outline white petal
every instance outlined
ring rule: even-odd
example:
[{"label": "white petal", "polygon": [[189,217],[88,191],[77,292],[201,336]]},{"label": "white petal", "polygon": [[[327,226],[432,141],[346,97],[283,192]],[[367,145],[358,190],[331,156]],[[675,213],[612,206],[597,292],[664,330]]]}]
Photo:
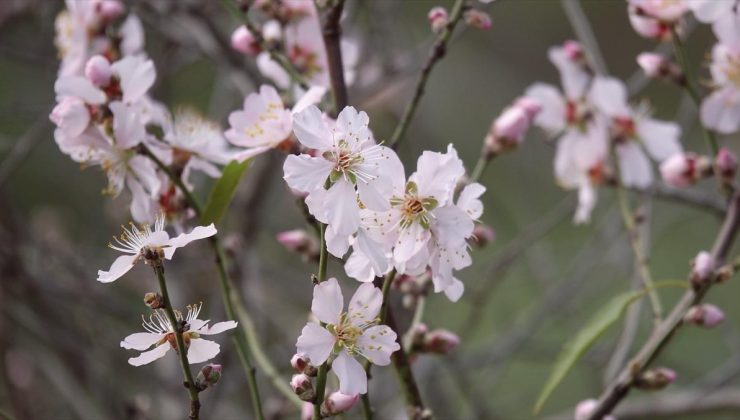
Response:
[{"label": "white petal", "polygon": [[364,394],[367,392],[367,377],[364,369],[360,363],[352,357],[343,349],[332,363],[332,369],[338,378],[340,385],[340,392],[351,395]]},{"label": "white petal", "polygon": [[705,126],[718,132],[724,134],[728,134],[738,130],[740,127],[740,90],[729,86],[714,92],[704,99],[700,112],[702,121]]},{"label": "white petal", "polygon": [[128,56],[116,62],[110,67],[118,74],[123,94],[123,101],[127,103],[135,103],[144,96],[149,89],[153,85],[156,78],[156,71],[152,61],[141,56]]},{"label": "white petal", "polygon": [[566,124],[565,120],[566,112],[564,99],[558,89],[551,85],[542,83],[535,83],[527,89],[525,95],[540,103],[542,108],[533,122],[538,126],[553,133],[557,133],[563,130]]},{"label": "white petal", "polygon": [[189,233],[183,233],[176,237],[169,240],[169,247],[165,248],[165,256],[167,259],[171,259],[176,249],[180,247],[183,247],[193,241],[206,238],[214,235],[218,232],[212,222],[209,226],[197,226]]},{"label": "white petal", "polygon": [[726,14],[715,22],[713,26],[713,30],[719,41],[723,44],[734,50],[740,49],[740,11],[735,11]]},{"label": "white petal", "polygon": [[484,186],[478,183],[474,183],[468,185],[461,191],[457,201],[457,206],[470,215],[473,220],[477,219],[483,214],[483,205],[479,197],[487,190]]},{"label": "white petal", "polygon": [[579,224],[589,223],[590,219],[591,213],[596,203],[597,197],[595,188],[588,182],[584,182],[580,187],[578,193],[578,206],[574,218],[574,223]]},{"label": "white petal", "polygon": [[204,362],[213,358],[220,352],[220,345],[212,341],[203,339],[198,339],[192,338],[190,342],[187,353],[188,362],[191,364]]},{"label": "white petal", "polygon": [[129,271],[134,265],[138,257],[137,255],[124,255],[118,257],[114,262],[108,271],[99,270],[97,279],[99,282],[108,283],[116,280]]},{"label": "white petal", "polygon": [[344,266],[346,274],[350,277],[362,282],[372,282],[376,276],[371,263],[367,257],[362,253],[355,249],[350,255]]},{"label": "white petal", "polygon": [[303,192],[310,192],[323,187],[334,165],[333,163],[323,158],[310,156],[302,154],[303,155],[289,155],[286,159],[283,167],[285,180],[291,188]]},{"label": "white petal", "polygon": [[428,229],[424,229],[419,223],[413,223],[407,228],[401,229],[394,250],[393,255],[396,262],[401,263],[408,261],[412,257],[421,249],[426,245],[430,237],[430,233]]},{"label": "white petal", "polygon": [[333,225],[327,225],[325,232],[325,239],[327,251],[332,255],[338,258],[343,258],[349,248],[350,242],[350,235],[346,234],[341,234],[336,232]]},{"label": "white petal", "polygon": [[293,115],[293,121],[294,131],[300,143],[309,148],[320,150],[327,150],[333,146],[332,134],[325,123],[321,112],[314,104],[301,111]]},{"label": "white petal", "polygon": [[58,98],[61,98],[69,96],[78,97],[82,99],[89,104],[95,105],[104,103],[107,98],[104,92],[96,87],[86,78],[79,76],[60,77],[55,83],[54,88]]},{"label": "white petal", "polygon": [[133,358],[128,359],[128,363],[134,366],[141,366],[152,362],[162,357],[169,351],[171,347],[169,344],[165,343],[151,350],[142,353],[138,356]]},{"label": "white petal", "polygon": [[469,214],[457,206],[449,205],[432,210],[433,217],[436,221],[432,228],[439,243],[446,246],[464,246],[465,239],[473,235],[474,223]]},{"label": "white petal", "polygon": [[165,334],[157,334],[145,332],[135,333],[128,336],[120,343],[120,347],[127,349],[132,349],[141,351],[146,350],[159,341],[164,338]]},{"label": "white petal", "polygon": [[385,325],[380,325],[369,328],[363,332],[362,336],[358,338],[357,343],[360,349],[361,354],[365,357],[372,363],[376,365],[384,366],[390,363],[390,357],[392,353],[400,349],[400,345],[396,342],[397,334],[391,328]]},{"label": "white petal", "polygon": [[360,179],[357,180],[357,192],[359,193],[359,197],[365,207],[371,210],[378,211],[387,211],[390,207],[389,199],[392,193],[391,183],[386,181],[384,178],[377,178],[366,182]]},{"label": "white petal", "polygon": [[292,109],[292,113],[297,113],[302,111],[311,105],[315,105],[319,103],[326,92],[326,87],[322,86],[311,86],[301,97],[295,104]]},{"label": "white petal", "polygon": [[677,153],[681,152],[682,148],[679,139],[682,130],[678,124],[671,122],[661,121],[649,118],[646,118],[638,121],[637,128],[637,133],[648,152],[656,161],[660,162]]},{"label": "white petal", "polygon": [[445,295],[447,296],[449,300],[453,302],[457,302],[463,294],[464,290],[464,284],[458,279],[453,277],[453,281],[444,291]]},{"label": "white petal", "polygon": [[191,329],[196,330],[200,334],[207,335],[211,335],[218,334],[225,331],[236,328],[238,324],[236,321],[226,321],[222,322],[219,322],[210,326],[205,325],[205,328],[198,329],[194,327],[191,322]]},{"label": "white petal", "polygon": [[358,287],[351,300],[348,309],[348,314],[349,320],[353,325],[358,326],[372,322],[378,316],[383,300],[382,291],[370,283],[364,283]]},{"label": "white petal", "polygon": [[354,234],[358,229],[360,220],[358,203],[356,197],[357,197],[354,186],[348,181],[341,177],[328,191],[326,199],[327,199],[326,214],[328,222],[338,235],[344,235],[348,236]]},{"label": "white petal", "polygon": [[391,269],[391,259],[389,253],[384,248],[383,244],[377,242],[368,235],[363,228],[358,232],[354,246],[356,250],[359,250],[367,259],[371,266],[376,276],[384,275]]},{"label": "white petal", "polygon": [[309,322],[302,330],[301,334],[298,339],[296,345],[297,352],[306,354],[309,357],[312,364],[317,365],[324,363],[332,352],[336,339],[331,333],[317,323]]},{"label": "white petal", "polygon": [[589,92],[589,97],[596,107],[610,117],[624,116],[628,116],[630,112],[627,100],[627,91],[625,85],[619,80],[614,78],[597,76],[593,80],[591,88]]},{"label": "white petal", "polygon": [[276,62],[272,60],[268,52],[261,52],[258,56],[256,61],[258,68],[262,74],[274,81],[277,86],[283,89],[290,87],[290,77],[284,69]]},{"label": "white petal", "polygon": [[648,187],[652,181],[653,177],[652,168],[650,162],[645,154],[637,144],[633,143],[629,143],[617,146],[617,152],[620,163],[620,170],[622,182],[625,186],[643,188]]},{"label": "white petal", "polygon": [[344,303],[342,292],[336,278],[331,278],[314,286],[313,296],[311,308],[312,313],[321,321],[328,324],[338,325],[340,316]]}]

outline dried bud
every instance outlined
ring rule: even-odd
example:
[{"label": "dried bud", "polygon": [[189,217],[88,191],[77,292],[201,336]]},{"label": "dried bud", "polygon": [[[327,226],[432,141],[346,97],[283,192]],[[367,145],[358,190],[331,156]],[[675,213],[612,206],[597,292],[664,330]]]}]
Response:
[{"label": "dried bud", "polygon": [[469,241],[470,245],[480,248],[484,247],[488,244],[494,241],[496,236],[495,230],[491,226],[484,224],[476,224],[474,229],[473,234]]},{"label": "dried bud", "polygon": [[[590,417],[591,413],[595,410],[598,404],[597,400],[593,399],[584,400],[579,402],[575,409],[574,420],[586,420]],[[608,415],[604,416],[602,420],[616,420],[616,416]]]},{"label": "dried bud", "polygon": [[465,12],[464,13],[463,17],[466,23],[471,26],[480,29],[487,30],[492,27],[492,22],[490,16],[485,12],[474,9],[470,9]]},{"label": "dried bud", "polygon": [[645,372],[636,380],[635,385],[638,388],[648,390],[659,390],[664,388],[672,383],[676,380],[677,376],[676,371],[666,368],[661,367],[652,369]]},{"label": "dried bud", "polygon": [[433,32],[438,33],[447,26],[449,22],[448,12],[445,8],[438,6],[431,8],[428,14],[428,19],[430,23]]},{"label": "dried bud", "polygon": [[696,286],[700,286],[710,280],[715,268],[715,262],[711,254],[705,251],[700,251],[692,262],[692,271],[690,277],[691,282]]},{"label": "dried bud", "polygon": [[325,400],[321,407],[321,415],[327,417],[336,415],[350,410],[356,403],[360,399],[359,395],[347,395],[338,391],[329,395]]},{"label": "dried bud", "polygon": [[200,391],[204,390],[209,387],[213,386],[217,384],[221,377],[222,366],[218,364],[208,364],[202,368],[199,372],[195,381],[196,383],[196,388]]},{"label": "dried bud", "polygon": [[295,230],[285,231],[277,234],[276,238],[278,242],[290,251],[300,254],[308,261],[318,260],[319,256],[319,245],[314,236],[301,229],[297,229]]},{"label": "dried bud", "polygon": [[716,306],[711,304],[702,304],[694,306],[689,309],[684,317],[685,322],[710,328],[715,327],[723,322],[725,318],[724,312]]},{"label": "dried bud", "polygon": [[260,51],[259,44],[253,34],[245,26],[241,26],[232,33],[231,40],[231,45],[233,49],[247,55],[257,55]]},{"label": "dried bud", "polygon": [[667,184],[674,187],[686,187],[711,174],[711,164],[707,158],[688,152],[686,153],[678,153],[673,155],[661,163],[660,170],[663,181]]},{"label": "dried bud", "polygon": [[293,375],[290,384],[291,387],[295,393],[301,400],[306,401],[311,401],[315,398],[315,394],[311,380],[308,375],[301,373]]},{"label": "dried bud", "polygon": [[164,301],[162,296],[159,293],[149,292],[144,295],[144,302],[149,308],[154,309],[158,309],[164,307]]},{"label": "dried bud", "polygon": [[442,329],[439,329],[428,332],[426,335],[424,343],[424,352],[440,354],[447,354],[459,345],[460,341],[459,337],[455,334],[447,330]]},{"label": "dried bud", "polygon": [[280,23],[276,20],[270,20],[262,25],[262,35],[265,40],[269,42],[274,42],[279,41],[282,37],[282,27]]},{"label": "dried bud", "polygon": [[721,148],[718,153],[715,159],[715,164],[718,174],[724,183],[731,183],[737,171],[738,163],[736,156],[727,148]]}]

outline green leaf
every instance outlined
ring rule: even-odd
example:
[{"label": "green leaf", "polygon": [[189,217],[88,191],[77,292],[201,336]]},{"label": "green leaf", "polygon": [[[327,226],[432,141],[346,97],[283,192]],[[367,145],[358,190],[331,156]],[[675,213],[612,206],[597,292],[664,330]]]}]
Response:
[{"label": "green leaf", "polygon": [[538,414],[551,394],[575,364],[607,329],[615,323],[623,314],[628,306],[645,294],[644,289],[625,293],[615,297],[600,309],[579,332],[574,338],[565,343],[556,361],[552,371],[534,407],[534,414]]},{"label": "green leaf", "polygon": [[221,178],[217,181],[211,192],[201,217],[201,224],[206,225],[213,223],[219,223],[228,209],[240,180],[249,164],[249,160],[245,160],[244,162],[240,163],[233,161],[226,166],[223,170]]}]

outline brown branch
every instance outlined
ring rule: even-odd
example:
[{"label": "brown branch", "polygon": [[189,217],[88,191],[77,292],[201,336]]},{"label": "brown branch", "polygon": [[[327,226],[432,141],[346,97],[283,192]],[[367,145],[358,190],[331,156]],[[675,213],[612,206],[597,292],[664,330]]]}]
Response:
[{"label": "brown branch", "polygon": [[[699,303],[712,286],[714,282],[708,281],[687,291],[679,301],[665,320],[657,325],[650,337],[634,357],[601,396],[597,407],[590,416],[589,420],[598,420],[611,412],[627,395],[641,372],[659,355],[661,351],[669,342],[678,328],[682,325],[682,320],[687,310],[692,306]],[[711,254],[714,260],[718,264],[724,261],[734,241],[740,226],[740,194],[736,193],[732,198],[724,221],[712,247]]]},{"label": "brown branch", "polygon": [[336,117],[341,110],[348,104],[348,96],[347,89],[344,77],[344,69],[341,50],[341,41],[340,43],[341,31],[340,20],[342,13],[344,4],[344,0],[337,0],[333,4],[326,7],[321,13],[322,36],[324,43],[327,56],[328,68],[334,100],[333,116]]},{"label": "brown branch", "polygon": [[693,414],[706,414],[716,412],[725,412],[740,413],[740,389],[735,389],[686,391],[667,393],[655,398],[640,400],[622,406],[616,413],[619,419],[648,418],[681,416]]},{"label": "brown branch", "polygon": [[[410,361],[402,343],[403,339],[398,341],[402,347],[391,355],[391,359],[402,386],[407,403],[408,416],[411,420],[430,418],[430,414],[425,407],[417,384],[412,371]],[[396,323],[392,310],[388,306],[386,317],[386,324],[394,331],[400,331]]]}]

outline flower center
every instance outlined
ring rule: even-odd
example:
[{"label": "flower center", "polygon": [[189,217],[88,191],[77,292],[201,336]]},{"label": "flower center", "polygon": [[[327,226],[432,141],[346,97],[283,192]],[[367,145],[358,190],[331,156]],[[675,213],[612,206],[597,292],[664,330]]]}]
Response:
[{"label": "flower center", "polygon": [[420,223],[425,229],[429,229],[430,219],[430,211],[437,207],[438,201],[432,197],[419,197],[417,185],[412,180],[406,184],[406,191],[403,198],[399,198],[395,197],[391,198],[390,203],[393,207],[398,207],[401,211],[400,228],[407,228],[416,222]]},{"label": "flower center", "polygon": [[636,130],[635,123],[633,119],[628,117],[615,117],[612,121],[611,131],[612,137],[617,143],[623,143],[631,139],[634,139],[636,135]]}]

